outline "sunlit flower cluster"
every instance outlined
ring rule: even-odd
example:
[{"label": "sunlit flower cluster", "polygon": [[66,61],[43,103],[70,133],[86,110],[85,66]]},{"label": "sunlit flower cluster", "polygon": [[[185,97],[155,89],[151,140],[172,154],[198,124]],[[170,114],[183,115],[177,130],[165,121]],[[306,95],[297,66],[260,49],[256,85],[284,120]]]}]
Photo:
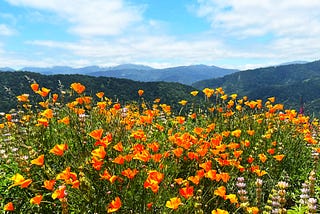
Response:
[{"label": "sunlit flower cluster", "polygon": [[[271,211],[273,205],[279,210],[287,210],[287,202],[286,193],[295,194],[294,186],[305,181],[310,171],[315,172],[319,163],[312,159],[311,153],[320,153],[317,135],[317,122],[292,110],[286,110],[282,104],[276,104],[274,96],[264,100],[252,100],[235,94],[227,95],[222,88],[211,89],[207,87],[201,91],[190,91],[190,97],[204,96],[202,100],[197,103],[191,99],[177,101],[178,110],[156,98],[153,102],[148,103],[143,97],[148,92],[141,89],[136,90],[140,100],[131,104],[116,102],[105,96],[106,92],[96,92],[94,96],[85,95],[86,87],[80,83],[72,83],[70,87],[71,100],[64,104],[60,94],[52,94],[50,90],[33,82],[30,89],[43,99],[35,108],[31,103],[32,95],[24,94],[17,96],[22,112],[15,114],[10,113],[0,116],[1,154],[5,159],[0,163],[7,166],[6,173],[7,180],[2,186],[7,189],[5,196],[0,197],[4,210],[31,213],[44,213],[54,210],[64,213],[114,213],[161,213],[173,210],[180,213],[259,213]],[[312,186],[305,184],[302,195],[312,192],[312,197],[300,197],[304,204],[314,211],[315,205],[315,174],[314,172]],[[7,155],[9,149],[16,149],[16,155]],[[298,159],[304,162],[300,167],[296,162]],[[267,195],[275,200],[266,201]],[[20,204],[28,202],[29,206]],[[276,192],[271,191],[276,186]]]}]

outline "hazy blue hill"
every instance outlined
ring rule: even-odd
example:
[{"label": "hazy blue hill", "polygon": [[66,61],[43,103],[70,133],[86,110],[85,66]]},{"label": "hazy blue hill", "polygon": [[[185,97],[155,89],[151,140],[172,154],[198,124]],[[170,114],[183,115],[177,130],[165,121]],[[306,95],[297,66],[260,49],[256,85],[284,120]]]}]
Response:
[{"label": "hazy blue hill", "polygon": [[123,64],[116,66],[108,68],[111,70],[124,70],[122,69],[131,70],[151,70],[155,69],[149,66],[142,65],[132,64]]},{"label": "hazy blue hill", "polygon": [[177,82],[184,84],[190,85],[195,82],[206,79],[210,78],[221,77],[228,74],[236,72],[238,70],[230,69],[226,69],[213,66],[199,65],[192,65],[190,66],[181,66],[169,68],[161,69],[145,69],[141,68],[111,69],[102,71],[90,73],[89,75],[97,76],[118,77],[130,79],[138,81],[142,81],[149,82],[154,81]]},{"label": "hazy blue hill", "polygon": [[199,65],[181,66],[169,68],[160,69],[156,69],[148,66],[143,65],[131,64],[123,64],[116,66],[112,67],[108,67],[90,66],[79,68],[74,68],[67,66],[59,66],[40,68],[42,67],[25,67],[19,70],[24,71],[29,71],[43,74],[47,75],[62,74],[80,74],[93,76],[97,77],[101,76],[106,77],[124,78],[137,81],[150,82],[154,81],[177,82],[184,84],[190,85],[195,82],[211,78],[221,77],[228,74],[235,72],[239,70],[221,68],[214,66]]},{"label": "hazy blue hill", "polygon": [[15,70],[9,67],[0,67],[0,71],[11,71],[9,72],[15,71]]},{"label": "hazy blue hill", "polygon": [[202,89],[206,87],[214,88],[219,87],[223,87],[227,93],[237,93],[243,96],[246,95],[253,99],[263,99],[272,96],[276,96],[279,102],[287,103],[287,106],[297,108],[300,106],[300,99],[303,99],[307,108],[305,108],[311,112],[319,112],[320,107],[311,105],[309,105],[320,98],[320,61],[316,61],[311,63],[301,64],[294,64],[262,68],[237,72],[220,78],[210,79],[198,82],[191,85],[199,89]]}]

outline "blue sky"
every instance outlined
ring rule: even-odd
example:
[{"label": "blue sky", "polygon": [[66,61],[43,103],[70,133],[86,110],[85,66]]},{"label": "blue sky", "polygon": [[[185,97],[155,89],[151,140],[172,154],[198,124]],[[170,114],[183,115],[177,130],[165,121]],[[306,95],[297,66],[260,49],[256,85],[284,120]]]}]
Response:
[{"label": "blue sky", "polygon": [[17,69],[28,66],[46,67],[67,65],[74,67],[81,67],[93,65],[104,66],[112,66],[125,63],[143,64],[158,68],[182,65],[199,64],[215,65],[222,67],[244,69],[273,65],[296,60],[312,61],[320,59],[320,0],[261,0],[257,1],[251,0],[74,0],[70,1],[60,0],[0,0],[0,67],[11,67]]}]

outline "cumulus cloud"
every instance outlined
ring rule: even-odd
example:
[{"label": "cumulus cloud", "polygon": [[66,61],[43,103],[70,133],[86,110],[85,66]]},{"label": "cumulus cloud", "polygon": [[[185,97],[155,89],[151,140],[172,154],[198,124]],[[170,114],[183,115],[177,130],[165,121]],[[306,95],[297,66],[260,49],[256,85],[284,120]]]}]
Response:
[{"label": "cumulus cloud", "polygon": [[123,0],[74,0],[70,1],[58,0],[7,0],[8,3],[17,6],[29,7],[35,9],[48,11],[56,14],[70,23],[69,31],[80,36],[95,36],[116,35],[122,33],[129,27],[142,19],[141,15],[144,8],[141,6],[134,6]]},{"label": "cumulus cloud", "polygon": [[155,66],[157,65],[161,67],[170,62],[173,64],[187,64],[202,63],[205,61],[212,61],[224,55],[231,54],[231,52],[227,53],[219,42],[214,40],[182,40],[167,36],[150,36],[136,37],[131,36],[127,37],[121,37],[106,41],[104,40],[84,40],[78,43],[74,42],[41,41],[37,40],[28,42],[28,44],[51,48],[58,48],[76,55],[81,58],[91,59],[101,63],[106,62],[106,59],[112,59],[112,62],[118,64],[130,62],[139,63],[147,61]]},{"label": "cumulus cloud", "polygon": [[306,0],[302,1],[298,0],[262,0],[258,1],[246,0],[227,0],[223,1],[211,0],[198,0],[197,15],[201,17],[205,17],[211,24],[212,28],[220,28],[241,36],[260,36],[268,33],[272,33],[278,36],[296,35],[314,35],[320,33],[320,18],[319,14],[320,8],[320,1],[314,0]]},{"label": "cumulus cloud", "polygon": [[0,24],[0,37],[1,35],[4,36],[10,36],[16,33],[15,32],[15,31],[6,25],[4,24]]}]

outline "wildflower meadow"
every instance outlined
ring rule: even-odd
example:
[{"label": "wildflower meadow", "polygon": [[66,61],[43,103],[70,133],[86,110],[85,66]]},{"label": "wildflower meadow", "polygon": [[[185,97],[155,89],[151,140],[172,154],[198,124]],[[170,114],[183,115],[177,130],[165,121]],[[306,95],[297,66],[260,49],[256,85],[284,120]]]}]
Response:
[{"label": "wildflower meadow", "polygon": [[190,91],[190,95],[203,97],[202,101],[177,100],[180,109],[173,109],[170,105],[161,102],[161,97],[145,101],[143,88],[137,91],[138,100],[126,103],[108,98],[113,96],[104,93],[88,94],[85,86],[80,83],[74,83],[58,93],[52,93],[50,89],[33,82],[30,86],[35,94],[24,94],[17,96],[19,103],[15,111],[0,114],[0,199],[1,213],[155,213],[210,213],[214,214],[239,213],[319,213],[319,188],[318,175],[320,146],[318,142],[319,120],[298,113],[294,110],[287,109],[273,97],[263,100],[253,100],[233,94],[226,94],[222,88],[211,89],[207,88],[201,91]]}]

